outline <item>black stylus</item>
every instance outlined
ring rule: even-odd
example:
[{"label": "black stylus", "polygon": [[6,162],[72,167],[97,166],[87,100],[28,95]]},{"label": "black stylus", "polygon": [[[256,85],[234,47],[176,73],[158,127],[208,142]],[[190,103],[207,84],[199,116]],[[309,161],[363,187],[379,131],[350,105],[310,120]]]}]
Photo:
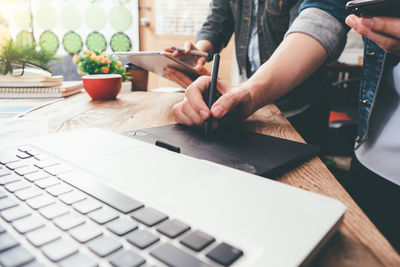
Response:
[{"label": "black stylus", "polygon": [[[216,87],[217,89],[217,83],[219,66],[220,56],[216,53],[213,57],[213,63],[212,67],[211,78],[208,90],[208,94],[207,105],[210,110],[214,102]],[[204,126],[204,130],[205,136],[207,136],[210,130],[211,123],[212,119],[211,115],[210,118],[205,121]]]}]

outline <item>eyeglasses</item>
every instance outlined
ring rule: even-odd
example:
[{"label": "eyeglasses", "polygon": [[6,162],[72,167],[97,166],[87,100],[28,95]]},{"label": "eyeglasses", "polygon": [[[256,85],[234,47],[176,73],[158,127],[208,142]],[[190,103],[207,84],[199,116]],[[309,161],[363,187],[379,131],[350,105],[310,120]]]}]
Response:
[{"label": "eyeglasses", "polygon": [[0,61],[0,75],[5,75],[9,74],[15,77],[22,76],[23,76],[25,72],[32,72],[34,73],[43,72],[46,74],[51,74],[51,71],[46,68],[43,67],[38,65],[31,62],[23,61],[11,61],[13,62],[5,61]]}]

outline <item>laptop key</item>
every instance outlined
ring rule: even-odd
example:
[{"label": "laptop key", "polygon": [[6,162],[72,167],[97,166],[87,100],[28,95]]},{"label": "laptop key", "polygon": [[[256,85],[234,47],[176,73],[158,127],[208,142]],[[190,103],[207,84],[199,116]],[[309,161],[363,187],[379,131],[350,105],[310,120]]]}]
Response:
[{"label": "laptop key", "polygon": [[119,236],[125,235],[126,234],[132,231],[137,229],[138,227],[137,223],[132,220],[128,220],[124,218],[119,218],[119,219],[112,221],[111,222],[107,224],[107,229],[111,231],[113,233]]},{"label": "laptop key", "polygon": [[216,247],[206,254],[207,257],[216,262],[220,264],[225,266],[229,266],[241,256],[243,255],[243,251],[233,247],[226,243],[221,243]]},{"label": "laptop key", "polygon": [[85,218],[84,220],[83,216],[76,214],[70,214],[72,213],[56,218],[53,222],[54,222],[56,226],[65,231],[67,231],[75,227],[84,223],[85,223]]},{"label": "laptop key", "polygon": [[63,205],[58,203],[57,203],[39,209],[39,213],[47,219],[49,219],[50,220],[62,215],[69,213],[69,209]]},{"label": "laptop key", "polygon": [[27,200],[26,202],[31,208],[36,210],[37,209],[48,206],[54,203],[55,203],[55,199],[47,194],[43,194],[43,195],[33,198]]},{"label": "laptop key", "polygon": [[29,153],[29,151],[33,149],[34,148],[28,145],[23,145],[21,146],[20,146],[16,149],[19,151]]},{"label": "laptop key", "polygon": [[30,210],[24,207],[20,206],[15,206],[17,207],[10,208],[3,211],[0,214],[1,217],[8,222],[11,222],[16,220],[27,216],[31,214]]},{"label": "laptop key", "polygon": [[206,247],[208,246],[215,241],[215,238],[201,231],[197,230],[184,237],[180,242],[181,243],[187,247],[188,247],[193,250],[198,252],[202,250]]},{"label": "laptop key", "polygon": [[43,189],[50,186],[56,185],[60,183],[62,181],[55,177],[49,177],[47,178],[41,179],[34,182],[37,186]]},{"label": "laptop key", "polygon": [[0,199],[7,197],[7,194],[1,190],[0,191]]},{"label": "laptop key", "polygon": [[43,191],[40,189],[35,187],[31,187],[31,188],[24,189],[16,192],[15,195],[20,199],[24,201],[31,198],[39,196],[43,194]]},{"label": "laptop key", "polygon": [[55,160],[49,159],[47,160],[41,160],[35,163],[34,165],[39,168],[41,169],[52,166],[59,164],[61,163]]},{"label": "laptop key", "polygon": [[17,173],[17,174],[22,176],[27,174],[34,173],[39,171],[39,169],[33,166],[27,166],[25,167],[19,168],[14,171]]},{"label": "laptop key", "polygon": [[73,255],[58,263],[62,267],[77,267],[75,266],[84,267],[94,267],[98,266],[97,262],[95,260],[88,256],[84,254],[80,253],[77,253]]},{"label": "laptop key", "polygon": [[74,189],[72,187],[64,183],[60,184],[58,184],[53,186],[47,187],[46,190],[47,192],[54,196],[58,196],[63,194],[66,193],[70,192]]},{"label": "laptop key", "polygon": [[67,240],[63,239],[58,239],[60,240],[55,241],[44,246],[41,249],[44,255],[54,262],[57,262],[66,258],[78,252],[78,248],[71,242]]},{"label": "laptop key", "polygon": [[21,266],[26,264],[35,260],[35,257],[26,249],[21,246],[17,246],[0,254],[0,265],[6,267],[10,267]]},{"label": "laptop key", "polygon": [[31,184],[28,182],[24,180],[20,180],[22,181],[18,181],[5,185],[5,187],[8,191],[13,193],[17,191],[31,187]]},{"label": "laptop key", "polygon": [[31,182],[32,182],[49,177],[51,176],[49,174],[42,171],[39,171],[37,172],[24,175],[25,179],[26,179]]},{"label": "laptop key", "polygon": [[81,243],[85,243],[93,239],[102,235],[103,234],[101,230],[98,226],[93,224],[86,223],[84,224],[74,228],[69,231],[70,235],[79,242]]},{"label": "laptop key", "polygon": [[93,240],[88,243],[88,248],[93,252],[100,257],[105,257],[115,252],[123,247],[121,243],[121,242],[114,238],[109,236],[102,236]]},{"label": "laptop key", "polygon": [[169,266],[178,267],[185,267],[189,266],[194,267],[202,267],[211,266],[198,259],[186,252],[168,243],[165,243],[150,251],[150,254],[157,259]]},{"label": "laptop key", "polygon": [[29,165],[29,162],[25,161],[17,161],[15,162],[14,162],[6,164],[6,167],[11,170],[15,170],[19,168],[25,167]]},{"label": "laptop key", "polygon": [[112,266],[119,267],[131,266],[134,267],[140,266],[145,263],[145,259],[135,252],[131,250],[126,250],[124,251],[119,253],[115,255],[110,258],[110,263]]},{"label": "laptop key", "polygon": [[19,152],[18,151],[16,155],[18,158],[25,159],[30,158],[31,156],[30,154],[20,151]]},{"label": "laptop key", "polygon": [[44,168],[43,169],[43,170],[52,175],[56,176],[56,175],[68,172],[72,170],[68,165],[64,164],[58,164],[56,165]]},{"label": "laptop key", "polygon": [[143,207],[143,204],[128,196],[117,191],[110,187],[98,182],[89,174],[77,172],[71,172],[63,174],[56,176],[73,186],[92,196],[97,199],[121,212],[126,214],[142,207]]},{"label": "laptop key", "polygon": [[28,240],[33,245],[37,247],[40,247],[44,245],[54,241],[61,237],[60,236],[56,231],[45,226],[33,231],[27,233],[25,236]]},{"label": "laptop key", "polygon": [[15,247],[19,245],[18,241],[12,236],[8,233],[4,233],[0,235],[0,252],[4,251],[11,248]]},{"label": "laptop key", "polygon": [[18,203],[14,200],[10,198],[7,197],[5,198],[0,199],[0,211],[5,210],[12,207],[18,206]]},{"label": "laptop key", "polygon": [[141,249],[144,249],[160,240],[159,239],[159,238],[153,234],[145,230],[139,230],[141,231],[136,231],[129,234],[127,237],[128,242],[129,242],[137,247]]},{"label": "laptop key", "polygon": [[171,238],[175,238],[180,235],[189,230],[190,228],[190,226],[176,219],[172,219],[174,220],[169,220],[164,222],[160,225],[157,227],[157,231]]},{"label": "laptop key", "polygon": [[12,173],[11,171],[5,168],[1,168],[0,171],[0,177],[4,176],[9,175]]},{"label": "laptop key", "polygon": [[31,262],[23,266],[24,267],[45,267],[47,266],[37,261],[32,261],[34,262]]},{"label": "laptop key", "polygon": [[21,177],[13,173],[12,174],[0,177],[0,185],[4,186],[4,185],[18,181],[22,178]]},{"label": "laptop key", "polygon": [[88,215],[91,219],[99,224],[104,224],[118,218],[119,217],[118,213],[117,213],[109,208],[103,207],[99,209],[89,213]]},{"label": "laptop key", "polygon": [[83,214],[86,214],[93,211],[98,209],[102,207],[101,203],[95,200],[91,199],[86,199],[79,202],[73,204],[72,207],[79,212]]},{"label": "laptop key", "polygon": [[63,202],[66,204],[70,205],[79,201],[86,199],[86,195],[83,193],[77,190],[74,190],[74,191],[60,195],[58,198]]},{"label": "laptop key", "polygon": [[28,232],[32,231],[41,227],[45,225],[44,224],[37,216],[33,215],[14,221],[12,224],[13,226],[19,233],[24,234]]},{"label": "laptop key", "polygon": [[144,208],[138,210],[133,213],[132,213],[131,217],[132,217],[138,221],[150,227],[151,227],[167,219],[168,217],[167,215],[152,208],[148,207],[144,207]]},{"label": "laptop key", "polygon": [[0,152],[0,163],[4,165],[9,164],[7,163],[15,162],[20,160],[17,156],[11,153],[4,152]]}]

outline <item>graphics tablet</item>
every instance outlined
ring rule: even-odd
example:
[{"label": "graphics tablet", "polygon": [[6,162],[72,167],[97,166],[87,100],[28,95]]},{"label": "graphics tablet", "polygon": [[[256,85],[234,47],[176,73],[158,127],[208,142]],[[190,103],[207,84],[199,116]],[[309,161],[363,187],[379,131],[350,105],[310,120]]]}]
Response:
[{"label": "graphics tablet", "polygon": [[197,158],[203,159],[251,173],[256,174],[270,178],[282,173],[316,155],[320,150],[318,146],[291,141],[271,136],[256,133],[235,128],[225,127],[221,127],[214,131],[208,136],[204,136],[203,129],[176,124],[139,130],[126,133],[128,136],[166,148],[173,151]]},{"label": "graphics tablet", "polygon": [[194,68],[196,65],[195,61],[191,60],[191,55],[179,58],[173,56],[169,53],[164,51],[146,51],[144,52],[121,52],[113,53],[117,56],[122,60],[129,62],[135,65],[152,72],[160,76],[167,78],[163,73],[164,68],[169,67],[176,69],[182,72],[192,79],[196,79],[199,75]]}]

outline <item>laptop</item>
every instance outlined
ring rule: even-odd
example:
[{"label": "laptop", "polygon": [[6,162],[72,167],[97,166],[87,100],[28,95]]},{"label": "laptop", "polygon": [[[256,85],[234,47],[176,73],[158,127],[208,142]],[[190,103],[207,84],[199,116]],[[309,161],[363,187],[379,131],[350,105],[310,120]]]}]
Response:
[{"label": "laptop", "polygon": [[203,266],[296,266],[307,264],[339,227],[346,209],[339,201],[252,174],[207,161],[193,158],[115,133],[97,129],[85,129],[56,134],[2,147],[0,157],[0,266],[7,266]]}]

